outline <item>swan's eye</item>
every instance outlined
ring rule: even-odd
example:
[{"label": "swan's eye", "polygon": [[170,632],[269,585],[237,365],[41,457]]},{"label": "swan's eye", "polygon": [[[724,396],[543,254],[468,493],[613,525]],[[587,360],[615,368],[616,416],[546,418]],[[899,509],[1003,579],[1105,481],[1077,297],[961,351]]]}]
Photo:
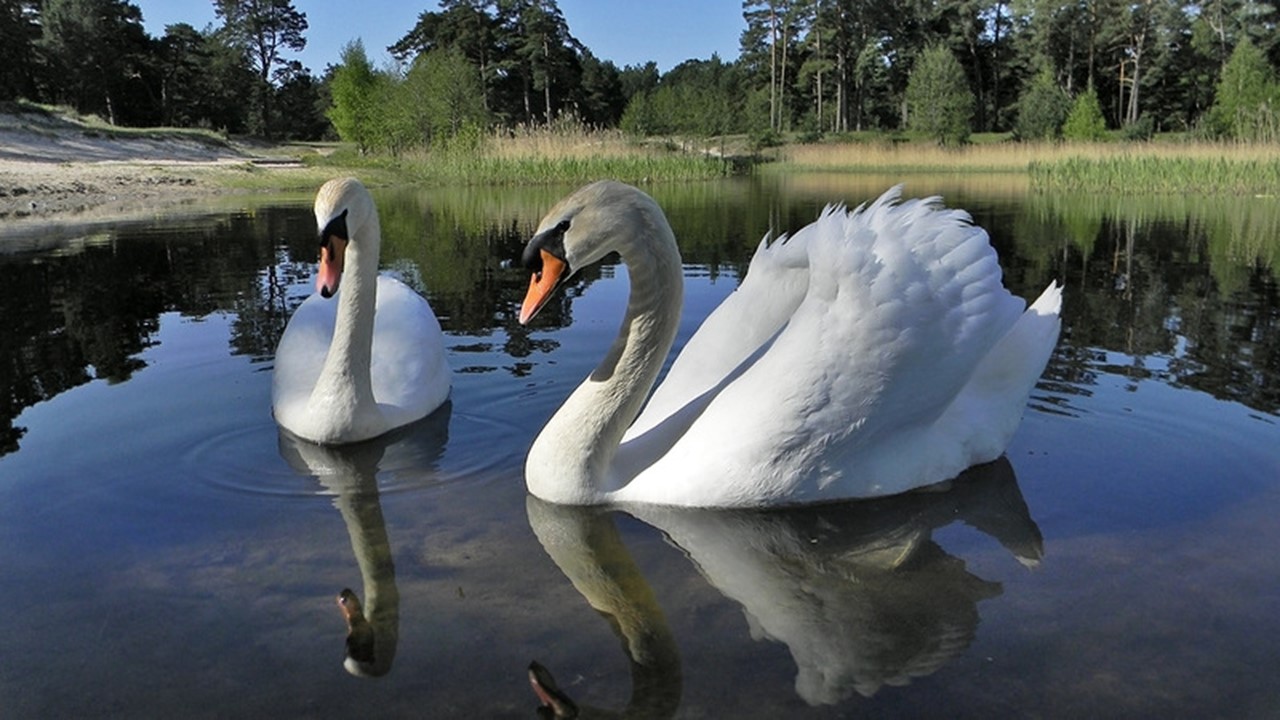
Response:
[{"label": "swan's eye", "polygon": [[321,247],[327,247],[331,237],[338,237],[345,241],[350,239],[346,221],[348,212],[345,208],[342,213],[333,218],[321,231]]},{"label": "swan's eye", "polygon": [[555,257],[560,258],[564,257],[563,240],[564,233],[570,228],[570,219],[564,219],[555,226],[535,235],[524,248],[522,255],[522,264],[525,269],[533,273],[540,279],[543,265],[541,253],[544,249]]}]

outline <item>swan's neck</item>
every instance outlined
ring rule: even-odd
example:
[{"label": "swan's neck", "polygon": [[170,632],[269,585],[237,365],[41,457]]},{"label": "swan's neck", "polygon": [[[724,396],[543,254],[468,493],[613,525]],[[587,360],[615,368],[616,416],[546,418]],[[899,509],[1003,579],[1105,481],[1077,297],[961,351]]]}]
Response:
[{"label": "swan's neck", "polygon": [[678,327],[683,293],[681,260],[670,228],[663,219],[647,228],[650,237],[639,235],[620,239],[618,250],[628,270],[631,288],[627,308],[619,333],[602,362],[572,394],[544,428],[531,449],[526,466],[526,481],[533,495],[554,502],[573,504],[599,503],[629,479],[612,474],[610,466],[625,431],[639,413],[672,344]]},{"label": "swan's neck", "polygon": [[353,237],[346,249],[342,282],[336,300],[338,304],[332,341],[309,404],[310,412],[323,413],[334,418],[346,430],[382,421],[372,390],[371,362],[376,300],[380,235],[376,219],[372,219],[360,228],[360,237]]},{"label": "swan's neck", "polygon": [[356,492],[341,494],[333,501],[346,522],[353,551],[360,569],[364,598],[365,616],[374,632],[373,662],[363,667],[362,672],[377,676],[383,675],[390,670],[398,645],[399,598],[390,545],[381,508],[374,474],[370,471],[366,481],[361,481]]}]

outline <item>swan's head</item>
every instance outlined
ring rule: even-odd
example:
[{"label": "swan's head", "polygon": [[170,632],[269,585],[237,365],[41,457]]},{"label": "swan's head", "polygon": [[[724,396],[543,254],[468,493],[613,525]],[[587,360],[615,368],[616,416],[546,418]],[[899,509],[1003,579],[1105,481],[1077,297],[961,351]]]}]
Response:
[{"label": "swan's head", "polygon": [[563,691],[559,687],[554,678],[548,670],[538,662],[532,661],[528,668],[528,675],[531,687],[539,699],[540,704],[537,713],[540,718],[573,718],[578,717],[579,709],[572,699]]},{"label": "swan's head", "polygon": [[[318,191],[314,207],[319,232],[320,252],[320,263],[317,279],[317,289],[323,297],[328,298],[337,292],[343,270],[347,246],[354,236],[365,237],[358,231],[376,219],[376,210],[371,195],[361,182],[354,178],[339,178],[327,182]],[[377,241],[376,233],[367,235]]]},{"label": "swan's head", "polygon": [[615,250],[626,256],[639,242],[652,237],[667,237],[673,250],[674,240],[661,209],[651,197],[634,187],[614,181],[599,181],[581,188],[559,202],[542,220],[535,235],[527,244],[522,255],[522,263],[531,273],[531,283],[522,306],[519,321],[523,324],[532,319],[559,287],[577,271],[598,261]]},{"label": "swan's head", "polygon": [[376,653],[377,647],[375,632],[365,617],[360,601],[353,591],[348,588],[342,590],[337,599],[337,604],[347,623],[348,631],[346,642],[346,657],[343,667],[354,676],[374,677],[384,674],[385,670],[379,672]]}]

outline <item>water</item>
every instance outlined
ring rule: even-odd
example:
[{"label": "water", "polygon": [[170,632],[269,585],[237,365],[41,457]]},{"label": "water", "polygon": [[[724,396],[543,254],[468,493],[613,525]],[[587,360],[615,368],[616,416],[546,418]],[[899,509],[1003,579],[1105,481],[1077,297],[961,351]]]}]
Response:
[{"label": "water", "polygon": [[[991,230],[1013,292],[1031,297],[1056,276],[1067,283],[1063,338],[1005,459],[967,474],[947,492],[781,513],[569,510],[526,499],[522,455],[538,429],[609,344],[625,299],[625,272],[609,265],[590,271],[527,330],[513,320],[527,277],[507,267],[543,210],[569,188],[380,193],[387,269],[427,292],[446,329],[456,384],[450,405],[423,423],[358,450],[322,451],[279,436],[268,412],[273,343],[311,283],[314,227],[306,201],[289,199],[108,228],[9,239],[0,257],[0,378],[9,391],[0,401],[0,563],[10,599],[0,627],[0,706],[3,717],[397,717],[530,717],[537,705],[525,669],[536,659],[582,708],[651,717],[1005,717],[1275,717],[1280,595],[1280,328],[1275,273],[1280,212],[1269,199],[1089,200],[1039,197],[991,178],[975,185],[922,177],[908,182],[907,193],[941,192]],[[741,181],[653,189],[682,241],[688,285],[680,343],[735,285],[762,233],[797,228],[827,201],[864,202],[888,181],[812,175],[776,183]],[[348,586],[365,602],[377,651],[361,679],[343,670],[346,628],[335,599]]]}]

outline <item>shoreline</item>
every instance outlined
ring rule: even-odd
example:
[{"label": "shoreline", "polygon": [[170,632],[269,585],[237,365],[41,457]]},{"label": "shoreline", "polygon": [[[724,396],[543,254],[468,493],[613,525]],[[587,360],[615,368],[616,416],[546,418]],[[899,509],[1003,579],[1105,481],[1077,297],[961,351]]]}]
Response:
[{"label": "shoreline", "polygon": [[155,215],[185,206],[196,208],[219,197],[284,192],[311,185],[314,178],[332,171],[319,171],[303,166],[298,154],[320,151],[220,138],[209,133],[165,130],[143,131],[94,127],[57,115],[26,113],[0,113],[0,240],[45,234],[53,226],[66,231],[78,225],[94,226]]}]

